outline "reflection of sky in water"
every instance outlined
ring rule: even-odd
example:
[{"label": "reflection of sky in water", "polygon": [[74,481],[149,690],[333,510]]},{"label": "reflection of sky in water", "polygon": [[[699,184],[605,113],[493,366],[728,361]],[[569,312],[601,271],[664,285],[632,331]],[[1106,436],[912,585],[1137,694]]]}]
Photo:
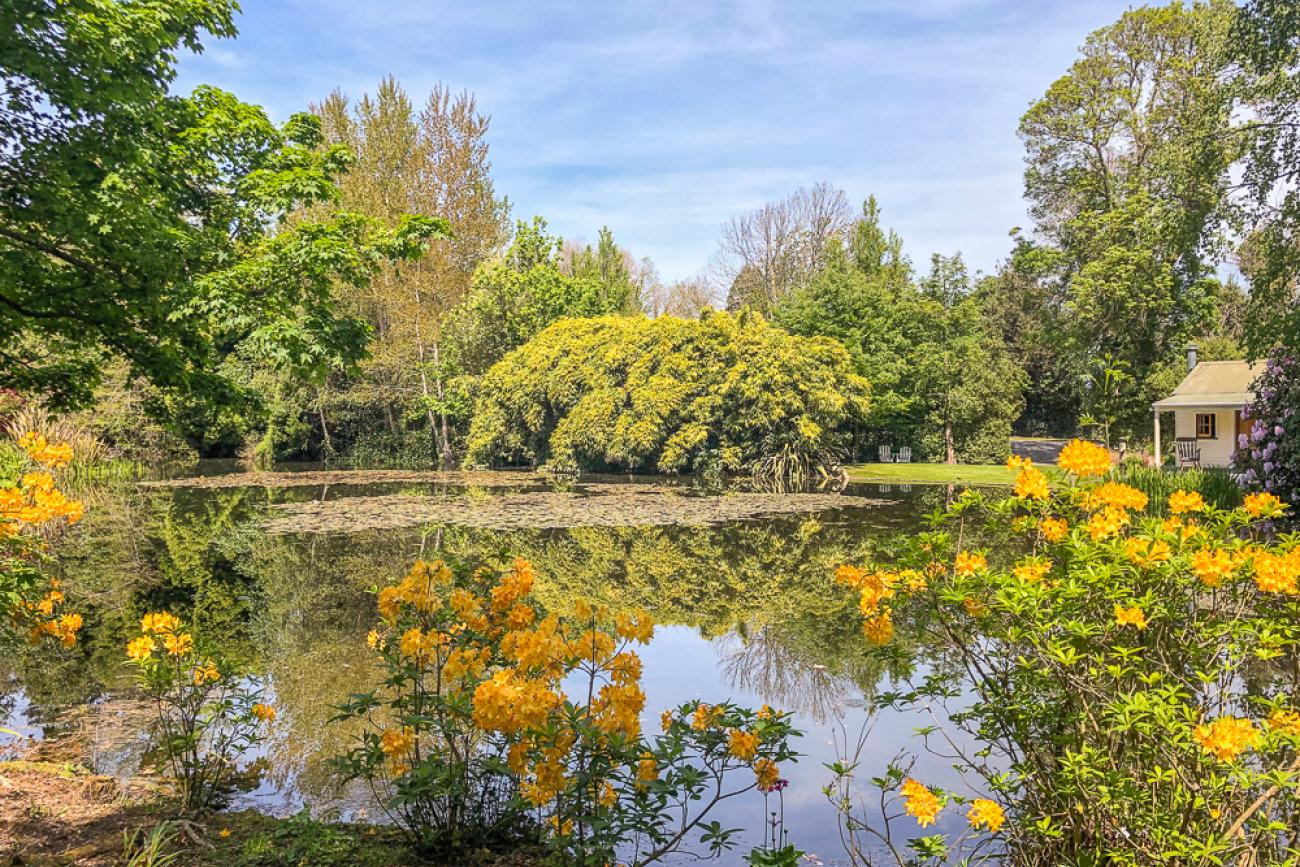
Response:
[{"label": "reflection of sky in water", "polygon": [[[756,708],[765,703],[796,712],[795,727],[805,733],[792,744],[803,757],[780,770],[791,782],[785,793],[785,819],[791,842],[830,864],[846,864],[833,811],[821,789],[832,779],[824,764],[837,759],[834,737],[855,742],[866,720],[860,689],[849,677],[859,670],[845,660],[842,644],[860,639],[857,630],[834,632],[798,608],[755,612],[747,596],[776,570],[785,570],[786,587],[798,587],[827,571],[826,565],[800,559],[822,551],[822,530],[811,530],[813,543],[800,549],[801,517],[783,521],[754,520],[735,531],[676,528],[665,538],[663,528],[629,540],[613,530],[598,538],[608,545],[583,548],[583,531],[558,531],[533,540],[538,545],[557,544],[559,563],[611,558],[592,572],[601,582],[652,594],[644,601],[659,619],[711,624],[709,631],[725,633],[710,641],[692,626],[659,626],[651,646],[636,649],[643,659],[647,734],[658,733],[660,712],[689,700],[730,701]],[[341,792],[328,781],[319,764],[338,744],[322,747],[325,712],[295,726],[295,703],[338,703],[347,695],[330,693],[334,680],[365,689],[367,658],[339,648],[357,648],[374,617],[371,598],[312,596],[345,580],[337,560],[315,559],[321,537],[312,537],[292,551],[290,577],[303,596],[275,600],[283,605],[267,627],[285,634],[281,646],[267,648],[272,672],[292,674],[293,684],[283,683],[275,739],[244,757],[249,761],[266,758],[273,769],[250,791],[238,795],[233,805],[285,816],[309,805],[314,813],[382,820],[365,783],[352,783]],[[876,717],[861,757],[858,795],[875,804],[877,792],[869,784],[902,749],[917,758],[913,774],[926,783],[964,791],[949,759],[928,754],[913,729],[931,723],[929,717],[884,712]],[[850,493],[896,500],[880,508],[824,513],[815,522],[840,545],[876,544],[868,536],[898,536],[916,528],[918,515],[939,503],[941,488],[911,492],[856,485]],[[146,743],[139,719],[108,700],[97,709],[87,739],[87,756],[101,773],[129,776],[142,758]],[[722,863],[740,863],[742,855],[763,838],[765,820],[763,796],[753,791],[719,805],[709,816],[727,827],[745,828],[736,849]],[[215,494],[183,489],[150,502],[171,504],[175,514],[202,517],[212,505],[229,502],[260,512],[269,494],[241,489]],[[22,692],[11,693],[3,725],[39,736],[48,714],[30,708]],[[627,561],[643,542],[666,554],[662,565],[669,587],[657,585]],[[376,488],[335,486],[328,490],[288,489],[269,495],[274,501],[373,495]],[[962,809],[950,805],[938,826],[921,832],[909,816],[896,820],[895,839],[963,828]],[[734,570],[727,575],[695,574],[679,582],[683,570],[700,569],[703,556],[723,556]],[[225,529],[198,521],[216,541],[229,536]],[[413,550],[394,535],[401,560],[413,559]],[[249,572],[251,582],[265,585],[271,573]],[[790,545],[769,562],[766,546]],[[239,568],[266,568],[239,554]],[[472,537],[485,543],[496,536],[488,530]],[[363,546],[353,556],[375,554]],[[14,739],[0,732],[0,746]],[[351,536],[341,546],[357,548]],[[576,543],[570,550],[554,541]],[[115,649],[120,635],[107,640]]]}]

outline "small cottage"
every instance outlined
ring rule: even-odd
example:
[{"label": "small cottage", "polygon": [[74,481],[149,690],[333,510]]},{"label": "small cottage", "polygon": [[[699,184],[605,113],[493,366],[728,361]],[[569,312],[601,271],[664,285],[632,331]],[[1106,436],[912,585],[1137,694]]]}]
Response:
[{"label": "small cottage", "polygon": [[1176,460],[1179,466],[1228,467],[1237,447],[1238,435],[1249,432],[1250,424],[1244,412],[1253,399],[1252,384],[1263,369],[1262,364],[1250,364],[1244,361],[1197,362],[1195,345],[1188,348],[1188,374],[1170,396],[1153,404],[1155,455],[1157,465],[1161,465],[1161,413],[1169,413],[1173,415]]}]

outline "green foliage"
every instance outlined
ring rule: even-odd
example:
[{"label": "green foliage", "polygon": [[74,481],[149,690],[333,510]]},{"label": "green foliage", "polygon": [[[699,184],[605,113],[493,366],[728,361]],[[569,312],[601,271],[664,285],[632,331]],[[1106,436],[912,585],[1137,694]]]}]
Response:
[{"label": "green foliage", "polygon": [[1138,386],[1130,390],[1119,413],[1119,432],[1131,434],[1144,424],[1152,400],[1162,397],[1145,384],[1153,368],[1168,359],[1190,337],[1206,330],[1213,321],[1219,290],[1212,273],[1215,258],[1221,253],[1228,206],[1229,168],[1240,153],[1239,140],[1230,133],[1238,88],[1224,72],[1223,49],[1235,11],[1232,3],[1216,0],[1188,7],[1178,4],[1129,10],[1117,22],[1089,35],[1078,59],[1023,116],[1019,130],[1027,148],[1026,192],[1040,233],[1055,253],[1052,272],[1037,277],[1062,286],[1064,295],[1054,302],[1068,312],[1069,356],[1085,361],[1108,355],[1126,364]]},{"label": "green foliage", "polygon": [[482,374],[509,351],[525,343],[547,326],[562,317],[588,317],[628,311],[635,303],[629,283],[614,272],[608,230],[602,230],[602,248],[588,260],[580,256],[571,275],[562,268],[560,239],[547,235],[545,220],[535,216],[530,224],[519,220],[513,241],[502,257],[484,264],[475,272],[470,292],[453,319],[454,353],[461,369],[472,376]]},{"label": "green foliage", "polygon": [[701,468],[713,460],[730,473],[752,468],[762,460],[778,454],[821,465],[833,461],[844,444],[846,429],[866,416],[868,385],[852,371],[849,355],[838,343],[822,338],[794,338],[755,315],[712,313],[691,321],[673,318],[609,317],[558,321],[493,367],[484,378],[468,440],[468,460],[481,464],[547,464],[559,468],[619,468],[636,471],[682,472]]},{"label": "green foliage", "polygon": [[1242,64],[1248,75],[1246,100],[1254,116],[1242,129],[1248,148],[1243,179],[1248,196],[1245,208],[1250,235],[1243,258],[1244,269],[1250,277],[1251,295],[1246,322],[1246,342],[1254,357],[1263,357],[1279,342],[1293,349],[1300,345],[1300,310],[1296,305],[1296,277],[1300,272],[1300,245],[1295,244],[1300,223],[1300,193],[1295,182],[1300,161],[1300,10],[1288,0],[1247,0],[1236,19],[1229,48],[1231,59]]},{"label": "green foliage", "polygon": [[913,284],[899,238],[879,226],[879,207],[870,198],[852,229],[848,251],[836,240],[828,245],[825,268],[808,283],[784,296],[774,312],[774,322],[797,335],[834,337],[850,351],[856,370],[872,384],[872,405],[868,423],[888,443],[912,446],[919,457],[943,460],[951,456],[964,462],[997,462],[1005,458],[1011,426],[1023,407],[1024,376],[1002,347],[999,335],[985,323],[960,258],[935,257],[931,274],[918,286]]},{"label": "green foliage", "polygon": [[125,358],[131,373],[168,392],[196,395],[221,406],[256,400],[244,383],[223,374],[220,362],[235,346],[294,377],[319,376],[333,365],[352,365],[363,355],[368,333],[365,323],[340,309],[334,289],[338,284],[364,285],[385,262],[420,256],[426,241],[444,234],[440,220],[412,216],[387,227],[359,214],[342,212],[286,225],[288,213],[335,200],[337,180],[353,161],[344,147],[321,148],[320,120],[301,114],[276,127],[260,109],[212,87],[200,87],[188,96],[169,94],[178,50],[201,50],[201,33],[232,37],[235,4],[227,1],[62,3],[21,0],[0,11],[0,49],[8,101],[0,129],[5,153],[0,178],[0,385],[45,395],[57,407],[88,403],[108,357]]}]

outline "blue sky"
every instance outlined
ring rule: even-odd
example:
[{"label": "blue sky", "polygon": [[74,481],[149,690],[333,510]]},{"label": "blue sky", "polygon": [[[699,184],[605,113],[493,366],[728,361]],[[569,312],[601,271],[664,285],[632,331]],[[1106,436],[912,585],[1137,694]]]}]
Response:
[{"label": "blue sky", "polygon": [[831,181],[857,202],[873,192],[881,202],[885,222],[902,233],[909,256],[921,264],[934,252],[962,252],[974,269],[991,271],[1009,250],[1008,230],[1029,225],[1021,196],[1022,146],[1015,133],[1019,115],[1069,66],[1087,33],[1116,19],[1131,4],[1114,0],[861,0],[857,2],[689,2],[473,2],[317,0],[245,0],[238,40],[210,41],[206,53],[183,61],[178,88],[211,82],[263,106],[279,121],[338,87],[353,98],[373,89],[382,76],[394,74],[418,103],[436,81],[473,92],[492,119],[491,150],[497,188],[511,198],[516,216],[544,215],[558,235],[593,240],[601,224],[637,256],[651,256],[665,280],[690,276],[707,263],[727,218],[817,181]]}]

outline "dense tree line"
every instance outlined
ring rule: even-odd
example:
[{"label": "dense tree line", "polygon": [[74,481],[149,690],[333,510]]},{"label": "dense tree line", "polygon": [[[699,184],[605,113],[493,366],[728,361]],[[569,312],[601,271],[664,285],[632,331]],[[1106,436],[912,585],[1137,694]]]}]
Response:
[{"label": "dense tree line", "polygon": [[1196,339],[1205,358],[1257,356],[1300,341],[1297,165],[1300,161],[1300,15],[1283,0],[1220,0],[1133,9],[1085,39],[1077,58],[1020,120],[1032,227],[1013,230],[1010,253],[992,275],[970,275],[957,252],[915,267],[872,198],[856,213],[843,192],[822,182],[727,222],[710,274],[666,285],[602,227],[594,245],[551,235],[543,218],[519,219],[492,181],[488,119],[471,95],[436,86],[418,106],[394,79],[354,102],[338,91],[278,128],[259,109],[209,87],[184,97],[169,93],[177,51],[234,34],[233,3],[201,0],[178,9],[147,1],[110,3],[96,16],[70,6],[23,0],[0,12],[4,81],[0,160],[0,386],[64,409],[100,402],[92,424],[127,440],[140,409],[201,453],[451,465],[465,459],[476,417],[497,402],[495,366],[562,320],[625,315],[627,328],[599,320],[623,341],[626,328],[658,334],[659,319],[695,320],[719,303],[801,337],[840,341],[855,375],[872,383],[871,407],[846,430],[852,458],[889,443],[933,460],[990,461],[1005,455],[1008,433],[1143,437],[1151,403],[1178,383],[1185,344]]}]

